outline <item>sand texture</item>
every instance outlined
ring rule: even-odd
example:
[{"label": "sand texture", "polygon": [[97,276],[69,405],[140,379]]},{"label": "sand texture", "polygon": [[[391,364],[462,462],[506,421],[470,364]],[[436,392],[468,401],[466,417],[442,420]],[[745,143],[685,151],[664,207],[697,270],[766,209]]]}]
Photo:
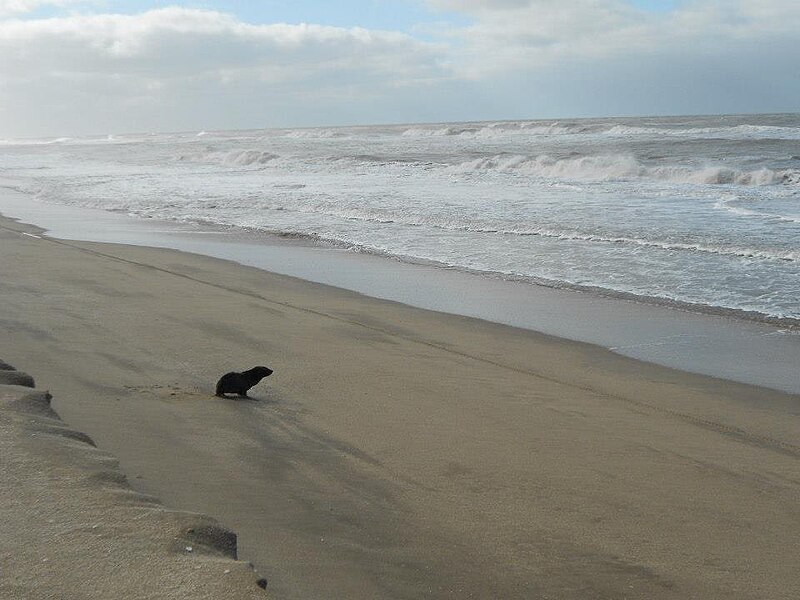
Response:
[{"label": "sand texture", "polygon": [[209,518],[198,514],[168,510],[155,499],[132,490],[114,457],[98,449],[87,434],[68,428],[51,407],[51,394],[33,388],[33,378],[12,368],[8,363],[0,363],[0,506],[0,598],[20,600],[76,598],[87,599],[133,598],[151,599],[174,598],[267,598],[266,593],[257,584],[258,578],[249,564],[236,560],[236,535]]},{"label": "sand texture", "polygon": [[[800,397],[639,363],[596,347],[470,319],[420,310],[205,257],[158,249],[51,240],[19,222],[0,221],[0,357],[36,376],[36,385],[53,393],[53,405],[67,422],[90,435],[101,449],[115,455],[137,491],[157,496],[169,507],[208,514],[239,534],[239,558],[253,562],[275,598],[308,599],[338,598],[671,599],[797,599],[800,593]],[[214,398],[214,385],[221,374],[257,365],[270,366],[276,373],[251,390],[252,401]],[[211,568],[177,552],[165,559]],[[24,563],[38,573],[42,561],[31,555]],[[19,441],[3,449],[4,457],[24,447]],[[89,510],[81,523],[94,525],[97,511]]]}]

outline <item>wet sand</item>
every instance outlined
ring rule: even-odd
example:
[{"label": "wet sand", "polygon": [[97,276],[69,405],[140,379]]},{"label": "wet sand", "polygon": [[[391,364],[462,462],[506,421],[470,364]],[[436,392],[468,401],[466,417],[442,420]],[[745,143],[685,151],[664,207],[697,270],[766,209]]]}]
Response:
[{"label": "wet sand", "polygon": [[[253,562],[276,598],[794,598],[800,595],[800,505],[800,397],[643,363],[593,346],[463,317],[422,310],[215,259],[170,250],[47,239],[30,227],[4,219],[0,224],[0,357],[37,376],[38,387],[53,391],[55,408],[69,425],[89,434],[102,449],[116,455],[134,487],[175,508],[206,513],[239,534],[239,558]],[[214,398],[213,385],[222,372],[269,365],[276,373],[252,390],[253,401]]]},{"label": "wet sand", "polygon": [[318,244],[301,239],[236,228],[131,217],[121,213],[67,205],[49,204],[3,186],[13,184],[0,177],[0,213],[42,227],[55,238],[167,248],[229,260],[237,263],[435,311],[466,316],[605,347],[623,355],[677,369],[800,394],[800,378],[795,374],[800,360],[800,330],[797,326],[762,323],[717,313],[700,312],[612,296],[501,279]]}]

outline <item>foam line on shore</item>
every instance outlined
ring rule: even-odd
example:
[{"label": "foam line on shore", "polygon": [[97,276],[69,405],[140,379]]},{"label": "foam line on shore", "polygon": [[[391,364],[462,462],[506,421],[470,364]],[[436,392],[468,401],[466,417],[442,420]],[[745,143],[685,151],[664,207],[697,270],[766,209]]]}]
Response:
[{"label": "foam line on shore", "polygon": [[592,290],[557,289],[525,282],[490,279],[479,275],[425,265],[400,262],[380,256],[350,252],[247,232],[222,231],[164,222],[144,222],[119,214],[43,204],[20,194],[5,191],[0,197],[4,211],[36,226],[10,226],[16,230],[79,244],[80,240],[151,247],[164,247],[233,261],[240,264],[431,310],[463,315],[610,348],[623,355],[679,369],[800,394],[800,382],[792,374],[800,357],[799,332],[782,323],[772,324],[741,320],[741,313],[698,314],[695,307],[643,303],[622,295],[609,298]]}]

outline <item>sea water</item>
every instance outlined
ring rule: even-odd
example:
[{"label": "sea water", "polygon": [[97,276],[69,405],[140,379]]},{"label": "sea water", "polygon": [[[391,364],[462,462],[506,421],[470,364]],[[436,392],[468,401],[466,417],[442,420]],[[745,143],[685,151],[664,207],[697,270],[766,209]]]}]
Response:
[{"label": "sea water", "polygon": [[45,202],[103,209],[131,215],[296,236],[349,249],[557,287],[572,287],[712,312],[732,312],[743,317],[796,325],[800,319],[800,115],[731,116],[524,121],[111,135],[95,137],[0,141],[0,177]]}]

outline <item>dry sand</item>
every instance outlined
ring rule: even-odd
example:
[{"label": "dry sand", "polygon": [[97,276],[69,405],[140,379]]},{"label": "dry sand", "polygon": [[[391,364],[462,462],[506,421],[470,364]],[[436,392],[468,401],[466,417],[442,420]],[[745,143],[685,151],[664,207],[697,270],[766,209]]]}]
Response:
[{"label": "dry sand", "polygon": [[[90,434],[101,449],[115,454],[135,487],[175,508],[206,513],[239,534],[239,558],[253,561],[274,598],[314,598],[793,599],[800,597],[800,407],[799,397],[636,362],[596,347],[461,317],[424,311],[201,256],[156,249],[53,240],[21,234],[35,229],[5,219],[0,225],[0,357],[36,375],[39,388],[53,391],[55,407],[69,425]],[[251,391],[255,401],[222,400],[211,395],[219,374],[259,364],[271,366],[276,373]]]},{"label": "dry sand", "polygon": [[50,406],[50,393],[32,389],[33,379],[0,360],[0,514],[0,598],[18,600],[134,598],[138,599],[219,598],[254,599],[267,597],[250,565],[236,560],[236,535],[205,516],[166,509],[155,499],[132,490],[113,457],[97,449],[89,436],[66,427]]}]

